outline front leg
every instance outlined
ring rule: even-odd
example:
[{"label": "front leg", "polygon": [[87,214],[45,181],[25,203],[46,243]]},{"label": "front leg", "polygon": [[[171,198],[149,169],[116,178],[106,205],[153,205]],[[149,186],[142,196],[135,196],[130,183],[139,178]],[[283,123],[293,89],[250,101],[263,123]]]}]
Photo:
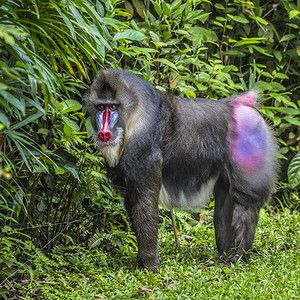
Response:
[{"label": "front leg", "polygon": [[161,183],[160,174],[161,173],[156,167],[156,171],[148,172],[146,178],[140,178],[140,180],[129,180],[126,187],[125,204],[126,209],[129,215],[133,230],[136,236],[138,245],[138,254],[139,266],[142,268],[146,268],[150,271],[157,272],[157,269],[160,265],[158,254],[158,200]]},{"label": "front leg", "polygon": [[139,202],[135,203],[129,203],[125,200],[126,209],[129,215],[131,222],[132,228],[135,233],[138,245],[138,253],[139,267],[148,269],[153,272],[157,272],[156,268],[160,266],[158,254],[158,246],[157,242],[158,238],[158,206],[156,200],[149,198],[143,197]]}]

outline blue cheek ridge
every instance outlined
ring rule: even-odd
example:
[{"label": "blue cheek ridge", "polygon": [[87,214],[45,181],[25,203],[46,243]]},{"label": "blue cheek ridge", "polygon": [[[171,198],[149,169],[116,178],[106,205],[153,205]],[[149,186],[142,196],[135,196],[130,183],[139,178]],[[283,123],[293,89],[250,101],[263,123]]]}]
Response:
[{"label": "blue cheek ridge", "polygon": [[117,111],[111,111],[110,120],[109,128],[113,128],[116,124],[119,116]]},{"label": "blue cheek ridge", "polygon": [[96,115],[96,122],[98,130],[99,131],[101,131],[103,127],[103,112],[98,112]]},{"label": "blue cheek ridge", "polygon": [[[110,119],[109,126],[108,128],[111,129],[115,126],[118,120],[119,115],[117,111],[112,111],[110,115]],[[96,115],[96,122],[98,130],[99,131],[101,131],[103,127],[103,112],[98,112]]]}]

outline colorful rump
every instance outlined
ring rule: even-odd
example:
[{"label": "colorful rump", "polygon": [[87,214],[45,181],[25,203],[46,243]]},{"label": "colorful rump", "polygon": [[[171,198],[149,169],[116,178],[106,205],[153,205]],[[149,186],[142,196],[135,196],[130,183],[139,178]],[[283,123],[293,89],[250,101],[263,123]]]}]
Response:
[{"label": "colorful rump", "polygon": [[259,113],[258,113],[254,107],[256,98],[256,94],[253,92],[249,92],[234,99],[232,103],[235,122],[231,130],[231,136],[230,140],[231,150],[236,161],[244,173],[250,176],[254,176],[260,172],[264,167],[267,148],[267,127]]}]

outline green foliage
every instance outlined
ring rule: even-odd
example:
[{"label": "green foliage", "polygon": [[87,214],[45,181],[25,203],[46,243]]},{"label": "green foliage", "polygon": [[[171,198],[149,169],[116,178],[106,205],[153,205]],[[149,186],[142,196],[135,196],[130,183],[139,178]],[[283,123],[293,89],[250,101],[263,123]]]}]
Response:
[{"label": "green foliage", "polygon": [[[181,96],[194,97],[207,97],[218,99],[253,89],[263,94],[260,110],[273,126],[280,144],[280,156],[282,163],[275,205],[299,207],[299,154],[300,58],[299,31],[300,27],[300,6],[288,1],[225,1],[213,4],[209,1],[193,0],[185,1],[137,0],[124,2],[117,0],[101,1],[82,0],[54,1],[0,0],[0,224],[2,228],[0,236],[0,284],[9,275],[22,270],[33,273],[28,263],[21,268],[21,261],[37,254],[42,255],[37,249],[48,251],[59,242],[65,245],[84,244],[93,249],[100,246],[104,249],[121,249],[129,244],[123,253],[137,250],[120,201],[107,180],[102,159],[90,139],[91,125],[82,108],[81,97],[99,68],[107,67],[120,68],[129,68],[162,90],[171,90]],[[92,285],[84,279],[81,288],[87,291]],[[163,225],[169,227],[168,218]],[[213,238],[211,231],[206,239]],[[114,269],[120,262],[114,261]],[[169,246],[168,251],[175,251]]]},{"label": "green foliage", "polygon": [[288,176],[289,184],[290,184],[292,188],[298,188],[300,184],[300,154],[297,154],[291,161],[289,165],[288,172]]},{"label": "green foliage", "polygon": [[214,240],[214,230],[212,224],[212,212],[206,211],[200,215],[200,223],[192,219],[189,214],[179,213],[178,218],[179,236],[181,244],[180,249],[175,245],[171,227],[171,220],[167,216],[162,217],[159,236],[160,246],[161,267],[158,273],[154,275],[138,269],[136,260],[137,250],[136,245],[129,235],[123,234],[119,243],[91,250],[81,246],[66,247],[61,244],[54,247],[47,256],[40,252],[34,259],[35,268],[32,277],[14,284],[15,293],[9,288],[10,295],[14,295],[19,299],[130,299],[285,299],[297,299],[299,287],[300,262],[299,247],[299,234],[300,214],[286,210],[280,214],[263,210],[260,215],[259,228],[257,232],[252,255],[248,265],[239,262],[235,265],[229,265],[216,261],[217,252]]},{"label": "green foliage", "polygon": [[[93,77],[96,71],[96,63],[103,63],[105,56],[104,48],[112,50],[107,40],[110,35],[105,23],[111,24],[107,20],[102,21],[100,12],[105,10],[100,2],[95,10],[93,2],[87,1],[74,1],[67,4],[60,1],[37,2],[21,1],[1,2],[0,18],[1,22],[0,33],[1,49],[0,76],[0,159],[4,165],[0,172],[1,206],[0,223],[4,228],[0,236],[0,263],[4,271],[0,277],[1,282],[8,275],[13,263],[17,263],[15,256],[22,254],[22,239],[16,238],[12,241],[13,236],[18,237],[23,234],[13,228],[37,228],[27,231],[38,246],[42,246],[61,233],[61,237],[70,242],[75,235],[77,243],[82,235],[93,234],[97,228],[110,221],[107,213],[114,205],[107,205],[108,200],[114,195],[106,181],[105,172],[102,168],[102,159],[96,152],[94,147],[85,139],[86,135],[84,128],[85,117],[81,110],[82,106],[79,101],[86,86],[82,80],[88,80],[91,73]],[[76,228],[75,224],[68,227],[70,236],[62,234],[65,224],[85,217],[89,223],[82,228]]]}]

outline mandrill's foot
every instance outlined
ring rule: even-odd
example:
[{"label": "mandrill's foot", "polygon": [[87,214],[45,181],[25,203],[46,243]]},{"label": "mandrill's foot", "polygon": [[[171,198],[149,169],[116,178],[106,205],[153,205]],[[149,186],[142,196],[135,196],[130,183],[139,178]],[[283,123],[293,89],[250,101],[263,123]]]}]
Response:
[{"label": "mandrill's foot", "polygon": [[153,262],[151,264],[149,261],[146,263],[144,263],[140,262],[139,264],[139,268],[148,270],[149,272],[154,274],[158,273],[158,269],[160,266],[160,262],[158,259]]},{"label": "mandrill's foot", "polygon": [[221,255],[219,255],[219,260],[224,262],[225,261],[231,263],[237,263],[239,260],[245,263],[248,263],[249,261],[250,256],[249,251],[247,252],[243,251],[245,250],[239,251],[243,253],[239,253],[236,249],[232,249],[227,253],[228,254],[224,253]]}]

